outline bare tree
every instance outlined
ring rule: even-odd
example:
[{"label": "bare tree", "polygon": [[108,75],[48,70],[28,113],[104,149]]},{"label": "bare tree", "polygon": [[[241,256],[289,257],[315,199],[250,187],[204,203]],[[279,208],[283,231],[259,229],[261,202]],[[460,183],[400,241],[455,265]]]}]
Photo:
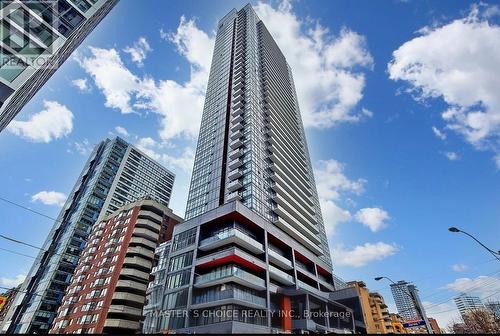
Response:
[{"label": "bare tree", "polygon": [[477,334],[500,334],[500,318],[496,316],[489,310],[481,308],[482,309],[475,309],[468,312],[463,316],[464,323],[460,324],[454,323],[453,328],[455,333],[459,330],[466,333]]}]

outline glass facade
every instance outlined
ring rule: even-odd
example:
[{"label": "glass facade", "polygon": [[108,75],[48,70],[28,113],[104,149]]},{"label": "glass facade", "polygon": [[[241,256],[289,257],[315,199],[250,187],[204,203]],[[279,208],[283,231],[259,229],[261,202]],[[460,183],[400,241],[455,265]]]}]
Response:
[{"label": "glass facade", "polygon": [[[11,307],[3,326],[4,331],[23,333],[40,333],[47,332],[52,323],[79,259],[80,254],[84,247],[94,224],[99,219],[124,204],[146,195],[168,206],[174,175],[164,168],[160,170],[146,169],[146,167],[162,167],[119,138],[108,139],[100,143],[94,150],[47,238],[40,253],[21,288],[29,294],[18,294],[18,304]],[[166,184],[162,189],[157,186],[156,180],[164,178],[168,176]],[[138,155],[149,164],[138,164]],[[147,176],[149,173],[152,180],[141,180],[139,176]],[[128,179],[126,174],[134,175],[134,179]],[[119,187],[123,184],[127,189]],[[122,204],[116,204],[117,199]],[[156,174],[150,174],[154,170]]]},{"label": "glass facade", "polygon": [[82,41],[109,12],[119,0],[1,0],[0,7],[0,131],[2,131],[21,109]]},{"label": "glass facade", "polygon": [[239,11],[233,10],[219,22],[194,165],[186,212],[186,221],[231,201],[238,200],[257,214],[272,222],[323,259],[331,267],[330,255],[299,108],[291,71],[285,58],[262,22],[249,5]]}]

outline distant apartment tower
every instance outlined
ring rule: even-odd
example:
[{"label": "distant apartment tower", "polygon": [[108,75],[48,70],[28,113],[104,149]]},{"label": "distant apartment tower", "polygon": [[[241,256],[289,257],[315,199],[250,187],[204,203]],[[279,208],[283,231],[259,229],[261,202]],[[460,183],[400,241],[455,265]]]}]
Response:
[{"label": "distant apartment tower", "polygon": [[418,289],[412,284],[405,281],[399,281],[396,283],[390,285],[391,291],[399,314],[406,320],[416,320],[421,318],[418,313],[418,309],[415,304],[416,300],[411,298],[418,298]]},{"label": "distant apartment tower", "polygon": [[45,333],[49,330],[66,289],[72,276],[93,225],[99,218],[103,218],[126,204],[148,196],[162,204],[168,206],[174,181],[174,174],[142,153],[138,149],[119,138],[104,140],[95,147],[43,245],[43,249],[38,256],[21,288],[14,304],[8,312],[1,330],[10,333]]},{"label": "distant apartment tower", "polygon": [[462,317],[463,318],[469,311],[477,309],[484,309],[485,307],[480,298],[476,296],[473,296],[463,293],[453,299]]},{"label": "distant apartment tower", "polygon": [[[168,268],[162,284],[164,293],[162,309],[152,328],[142,331],[159,332],[169,330],[191,333],[233,333],[310,332],[341,332],[352,329],[352,318],[342,319],[324,313],[312,318],[307,312],[346,312],[351,310],[330,299],[329,293],[334,290],[331,260],[291,70],[278,46],[251,6],[239,10],[233,9],[219,21],[186,212],[186,221],[175,226],[169,256]],[[183,310],[189,315],[175,314]]]},{"label": "distant apartment tower", "polygon": [[146,290],[150,277],[155,250],[159,243],[171,239],[173,225],[183,220],[164,205],[150,199],[146,198],[124,206],[94,225],[86,246],[83,251],[71,282],[67,289],[50,333],[66,334],[71,333],[90,333],[94,334],[109,333],[133,334],[141,331],[142,310],[146,296]]},{"label": "distant apartment tower", "polygon": [[108,13],[119,0],[1,0],[0,6],[0,132],[10,123],[24,106],[36,93],[57,69],[81,43],[85,38]]}]

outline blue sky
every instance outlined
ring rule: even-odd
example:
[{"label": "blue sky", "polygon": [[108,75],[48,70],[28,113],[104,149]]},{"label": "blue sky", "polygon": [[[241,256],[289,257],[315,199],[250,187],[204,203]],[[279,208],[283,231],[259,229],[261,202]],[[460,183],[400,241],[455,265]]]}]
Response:
[{"label": "blue sky", "polygon": [[[452,224],[472,233],[493,248],[499,249],[500,194],[500,99],[497,92],[500,82],[500,9],[490,2],[448,1],[295,1],[290,2],[253,3],[292,66],[333,254],[335,272],[345,280],[364,279],[370,289],[380,291],[393,311],[393,302],[387,284],[370,280],[379,275],[414,281],[431,316],[435,316],[443,326],[457,314],[451,298],[461,290],[491,299],[500,296],[499,263],[464,236],[446,232]],[[168,166],[177,176],[171,207],[183,216],[217,20],[233,8],[242,8],[244,1],[142,1],[122,0],[24,109],[10,128],[0,134],[0,195],[55,218],[81,170],[92,146],[106,137],[118,134]],[[49,220],[0,201],[1,233],[40,246],[53,223]],[[33,260],[1,250],[0,284],[11,285],[26,275]],[[0,247],[35,256],[36,251],[1,240]]]}]

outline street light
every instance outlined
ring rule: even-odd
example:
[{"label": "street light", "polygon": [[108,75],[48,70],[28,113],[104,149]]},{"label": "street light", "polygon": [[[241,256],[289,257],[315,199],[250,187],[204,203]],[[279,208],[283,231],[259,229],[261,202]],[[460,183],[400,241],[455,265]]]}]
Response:
[{"label": "street light", "polygon": [[[403,291],[405,294],[409,296],[413,303],[420,317],[425,323],[426,328],[429,334],[433,334],[432,328],[430,326],[426,317],[423,313],[420,306],[417,301],[415,297],[409,292],[405,291]],[[393,284],[395,285],[397,284],[393,280],[388,277],[384,276],[380,276],[374,278],[375,281],[379,281],[383,279],[387,279],[389,281]]]},{"label": "street light", "polygon": [[494,251],[486,246],[476,238],[472,235],[466,232],[455,227],[450,227],[447,229],[451,232],[456,233],[462,233],[470,237],[490,253],[499,261],[500,261],[499,255],[500,257],[500,252],[498,252]]}]

